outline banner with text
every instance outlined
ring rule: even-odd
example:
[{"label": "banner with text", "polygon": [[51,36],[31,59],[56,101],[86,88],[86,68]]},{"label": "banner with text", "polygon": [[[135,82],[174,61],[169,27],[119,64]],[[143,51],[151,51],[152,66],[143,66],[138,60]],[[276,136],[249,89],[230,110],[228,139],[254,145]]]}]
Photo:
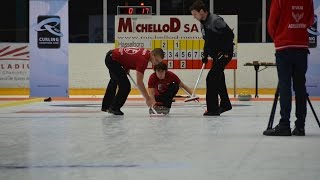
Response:
[{"label": "banner with text", "polygon": [[69,42],[68,33],[68,0],[30,0],[30,14],[29,18],[30,26],[29,32],[30,58],[30,97],[47,97],[68,96],[68,40]]},{"label": "banner with text", "polygon": [[[201,59],[201,55],[203,52],[204,41],[201,34],[200,23],[190,15],[178,16],[168,16],[164,15],[160,16],[132,16],[120,15],[115,17],[115,47],[141,47],[149,49],[158,48],[162,48],[165,52],[165,56],[164,61],[168,64],[168,68],[173,69],[200,69],[202,65]],[[234,41],[235,45],[234,53],[232,61],[227,65],[226,69],[237,69],[237,42],[238,20],[236,15],[222,15],[221,17],[224,19],[233,31],[235,35]],[[212,64],[212,60],[208,62],[205,68],[210,68]],[[151,68],[151,64],[149,64],[149,68]]]},{"label": "banner with text", "polygon": [[315,18],[314,24],[308,29],[309,35],[309,40],[310,54],[308,60],[308,70],[306,76],[307,81],[306,86],[307,86],[307,90],[310,96],[320,96],[320,46],[316,44],[319,42],[319,35],[320,35],[318,18],[320,17],[320,0],[314,0]]}]

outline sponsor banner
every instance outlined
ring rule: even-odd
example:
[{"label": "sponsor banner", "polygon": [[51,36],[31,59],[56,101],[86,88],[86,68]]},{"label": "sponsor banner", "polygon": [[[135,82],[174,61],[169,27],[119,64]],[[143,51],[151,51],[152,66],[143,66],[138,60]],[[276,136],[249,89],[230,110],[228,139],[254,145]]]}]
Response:
[{"label": "sponsor banner", "polygon": [[27,43],[0,43],[0,88],[25,88],[29,86],[29,48]]},{"label": "sponsor banner", "polygon": [[314,0],[315,18],[314,24],[308,29],[309,35],[309,40],[310,54],[308,58],[308,70],[306,76],[307,81],[306,86],[307,86],[307,90],[310,96],[320,96],[320,48],[317,42],[319,42],[319,34],[320,36],[319,26],[320,8],[320,0]]},{"label": "sponsor banner", "polygon": [[[165,51],[165,57],[164,59],[170,69],[200,69],[202,64],[201,59],[201,55],[203,52],[204,41],[201,34],[200,23],[190,15],[178,16],[129,16],[121,15],[115,17],[115,47],[126,47],[130,46],[135,47],[143,47],[148,49],[161,48]],[[234,41],[235,45],[233,59],[227,66],[228,69],[237,69],[237,31],[238,27],[236,15],[221,15],[233,31],[235,35]],[[210,60],[206,67],[206,68],[210,68],[212,63]],[[148,67],[152,69],[152,66]]]},{"label": "sponsor banner", "polygon": [[29,18],[30,24],[29,35],[30,55],[30,97],[43,97],[68,96],[68,32],[68,0],[30,0],[30,14]]}]

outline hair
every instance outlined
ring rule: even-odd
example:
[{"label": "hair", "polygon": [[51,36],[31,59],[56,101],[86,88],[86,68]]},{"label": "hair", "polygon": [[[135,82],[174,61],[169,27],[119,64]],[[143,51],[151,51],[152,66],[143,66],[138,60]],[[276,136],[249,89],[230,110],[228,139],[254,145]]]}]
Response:
[{"label": "hair", "polygon": [[191,11],[195,10],[199,12],[201,9],[205,12],[208,12],[208,9],[206,4],[201,0],[197,0],[190,6],[189,10]]},{"label": "hair", "polygon": [[167,64],[166,64],[162,62],[158,63],[158,64],[154,66],[154,71],[157,71],[162,70],[167,71],[168,69]]},{"label": "hair", "polygon": [[160,48],[156,48],[151,51],[153,52],[155,56],[160,56],[163,60],[164,56],[164,51]]}]

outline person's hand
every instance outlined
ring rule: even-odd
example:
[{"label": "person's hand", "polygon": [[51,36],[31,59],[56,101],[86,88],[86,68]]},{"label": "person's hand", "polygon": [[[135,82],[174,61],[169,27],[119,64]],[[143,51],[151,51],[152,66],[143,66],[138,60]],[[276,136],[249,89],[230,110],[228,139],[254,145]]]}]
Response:
[{"label": "person's hand", "polygon": [[208,57],[204,56],[202,56],[202,63],[205,63],[205,65],[208,61]]},{"label": "person's hand", "polygon": [[148,99],[146,99],[146,103],[148,107],[153,107],[156,103],[156,101],[154,99],[150,98]]}]

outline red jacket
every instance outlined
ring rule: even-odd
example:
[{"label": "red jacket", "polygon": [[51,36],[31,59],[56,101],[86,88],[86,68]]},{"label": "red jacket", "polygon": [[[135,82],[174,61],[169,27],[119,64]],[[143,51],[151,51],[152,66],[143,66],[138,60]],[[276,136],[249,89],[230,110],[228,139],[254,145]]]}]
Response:
[{"label": "red jacket", "polygon": [[122,48],[115,48],[112,53],[112,59],[120,63],[125,69],[126,70],[132,69],[141,72],[143,75],[147,67],[150,57],[150,51],[146,49],[142,48],[130,47],[126,47]]},{"label": "red jacket", "polygon": [[314,18],[314,13],[313,0],[272,0],[270,10],[270,15],[268,21],[268,31],[275,44],[276,50],[279,50],[289,48],[308,48],[308,44],[309,42],[307,28],[313,24]]},{"label": "red jacket", "polygon": [[154,88],[155,90],[155,96],[156,96],[160,95],[164,93],[168,90],[168,86],[170,83],[175,82],[176,84],[180,84],[181,81],[177,75],[170,71],[167,71],[164,79],[159,79],[156,74],[154,71],[154,73],[150,75],[148,83],[148,88]]}]

